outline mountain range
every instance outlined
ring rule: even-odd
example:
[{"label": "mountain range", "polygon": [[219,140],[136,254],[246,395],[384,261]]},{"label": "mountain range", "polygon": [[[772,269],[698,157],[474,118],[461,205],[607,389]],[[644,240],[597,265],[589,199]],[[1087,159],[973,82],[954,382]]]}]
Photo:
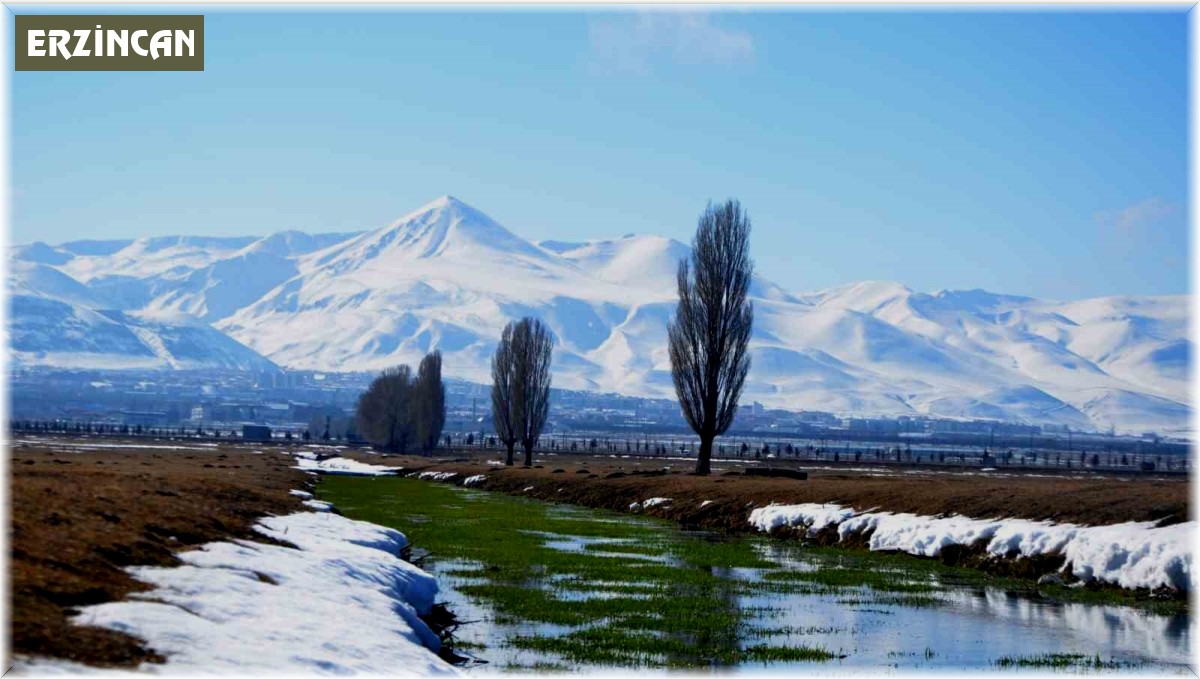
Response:
[{"label": "mountain range", "polygon": [[[675,269],[690,247],[673,240],[649,235],[585,242],[528,241],[462,201],[446,195],[375,231],[310,235],[292,231],[261,237],[167,237],[25,245],[10,249],[9,279],[11,356],[18,365],[108,368],[220,368],[268,370],[280,367],[326,371],[378,370],[441,349],[447,376],[487,383],[490,356],[505,322],[528,314],[541,318],[555,333],[554,379],[557,387],[673,398],[665,328],[675,306]],[[915,414],[1061,424],[1083,429],[1183,433],[1190,431],[1188,296],[1108,297],[1059,302],[968,289],[921,293],[895,282],[867,281],[798,294],[756,276],[751,290],[755,311],[751,372],[743,399],[794,410],[823,410],[851,416]]]}]

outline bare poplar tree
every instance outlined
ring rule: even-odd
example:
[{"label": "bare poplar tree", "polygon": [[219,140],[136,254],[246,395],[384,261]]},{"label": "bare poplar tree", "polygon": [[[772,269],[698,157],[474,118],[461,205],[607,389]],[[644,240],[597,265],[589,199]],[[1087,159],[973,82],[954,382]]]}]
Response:
[{"label": "bare poplar tree", "polygon": [[514,333],[514,344],[518,358],[518,369],[514,402],[517,407],[516,425],[520,441],[525,453],[525,466],[532,466],[533,449],[537,444],[548,416],[550,391],[552,377],[550,372],[553,343],[553,336],[539,320],[526,317],[519,322]]},{"label": "bare poplar tree", "polygon": [[510,322],[504,329],[491,363],[493,383],[491,394],[493,421],[497,437],[506,447],[507,451],[505,462],[509,466],[513,465],[514,447],[518,437],[515,419],[514,396],[514,385],[516,381],[516,357],[514,353],[513,340],[515,324]]},{"label": "bare poplar tree", "polygon": [[418,371],[413,387],[412,413],[416,440],[422,451],[427,454],[437,447],[445,424],[445,388],[441,378],[442,358],[441,352],[435,350],[424,357],[419,365]]},{"label": "bare poplar tree", "polygon": [[697,231],[692,243],[691,266],[686,258],[680,261],[677,277],[679,301],[675,315],[668,327],[669,349],[674,385],[686,420],[700,439],[696,473],[708,475],[714,438],[726,432],[734,419],[750,363],[748,347],[753,321],[753,306],[747,298],[754,265],[749,256],[750,220],[736,200],[729,200],[719,205],[709,204],[699,219]]},{"label": "bare poplar tree", "polygon": [[515,444],[520,442],[525,452],[525,465],[532,465],[532,452],[539,439],[548,415],[551,378],[550,370],[553,342],[552,334],[539,320],[527,317],[517,322],[510,322],[505,328],[492,362],[493,385],[492,390],[493,419],[498,437],[507,447],[506,464],[512,465]]}]

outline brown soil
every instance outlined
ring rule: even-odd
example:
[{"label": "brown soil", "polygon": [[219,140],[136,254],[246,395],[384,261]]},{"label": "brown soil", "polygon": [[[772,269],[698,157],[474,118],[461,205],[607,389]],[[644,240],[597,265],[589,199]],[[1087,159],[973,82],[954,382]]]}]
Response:
[{"label": "brown soil", "polygon": [[[19,444],[10,454],[11,539],[11,653],[63,658],[93,665],[135,665],[144,661],[160,662],[164,659],[132,636],[109,630],[71,624],[74,607],[122,599],[130,593],[147,589],[123,570],[130,565],[171,565],[178,562],[174,552],[210,541],[239,537],[263,540],[250,526],[266,514],[284,514],[300,509],[299,499],[287,491],[307,485],[309,476],[289,468],[292,459],[267,448],[260,452],[234,447],[179,451],[130,448],[99,452],[71,452],[48,444]],[[171,445],[168,441],[140,440],[134,445]]]},{"label": "brown soil", "polygon": [[[808,480],[743,476],[744,464],[720,461],[708,477],[690,475],[693,463],[682,460],[615,458],[607,456],[537,455],[534,468],[490,466],[486,461],[500,456],[477,454],[438,458],[376,455],[352,451],[347,456],[374,463],[401,466],[409,470],[455,471],[465,475],[486,474],[487,480],[478,487],[548,500],[627,512],[629,504],[657,496],[672,497],[674,502],[645,511],[690,526],[724,530],[747,530],[748,507],[777,503],[835,503],[864,510],[874,508],[927,515],[957,514],[977,518],[1011,517],[1095,525],[1132,521],[1163,520],[1165,524],[1188,520],[1190,485],[1186,477],[1124,476],[1097,474],[1000,473],[992,475],[928,468],[870,467],[864,463],[818,464],[775,463],[809,472]],[[700,502],[712,501],[701,509]]]}]

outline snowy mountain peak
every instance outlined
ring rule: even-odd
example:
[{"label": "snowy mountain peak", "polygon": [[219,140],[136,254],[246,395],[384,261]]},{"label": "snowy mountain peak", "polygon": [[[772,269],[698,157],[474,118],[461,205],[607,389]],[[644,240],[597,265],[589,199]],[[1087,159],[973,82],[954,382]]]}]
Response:
[{"label": "snowy mountain peak", "polygon": [[547,253],[528,241],[516,235],[481,211],[449,195],[445,195],[430,202],[383,228],[368,232],[337,247],[322,253],[316,262],[318,266],[331,266],[340,271],[357,268],[373,260],[394,261],[446,258],[469,261],[510,259],[514,257],[536,260],[547,258]]}]

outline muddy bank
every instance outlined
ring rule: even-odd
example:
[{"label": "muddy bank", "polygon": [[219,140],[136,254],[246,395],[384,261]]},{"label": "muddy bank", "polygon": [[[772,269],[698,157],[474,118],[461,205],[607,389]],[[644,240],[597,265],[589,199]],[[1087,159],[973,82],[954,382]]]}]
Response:
[{"label": "muddy bank", "polygon": [[[93,665],[135,666],[143,662],[161,662],[164,658],[145,647],[139,639],[107,629],[73,625],[70,620],[72,608],[117,600],[148,588],[123,570],[132,565],[170,566],[178,564],[177,552],[208,542],[240,538],[262,541],[266,538],[250,528],[260,517],[303,510],[299,498],[288,494],[290,489],[303,487],[310,477],[291,468],[292,459],[273,451],[255,452],[234,446],[194,450],[138,448],[68,452],[51,444],[15,445],[10,455],[11,539],[11,649],[12,653],[56,657]],[[137,446],[155,442],[139,440]]]},{"label": "muddy bank", "polygon": [[744,464],[724,461],[715,462],[712,476],[699,477],[689,474],[695,462],[680,460],[623,458],[607,456],[538,455],[533,468],[494,466],[495,456],[475,455],[427,457],[377,455],[359,451],[342,451],[345,456],[375,464],[403,467],[407,471],[445,471],[467,476],[484,474],[484,488],[626,512],[630,504],[658,496],[675,498],[672,508],[649,508],[642,513],[664,516],[686,525],[725,530],[745,530],[746,511],[740,509],[749,505],[820,503],[928,515],[956,514],[973,518],[1018,518],[1097,525],[1134,521],[1182,522],[1189,519],[1190,488],[1187,478],[1092,474],[1037,474],[874,467],[857,463],[807,465],[774,463],[808,472],[808,480],[743,476]]}]

